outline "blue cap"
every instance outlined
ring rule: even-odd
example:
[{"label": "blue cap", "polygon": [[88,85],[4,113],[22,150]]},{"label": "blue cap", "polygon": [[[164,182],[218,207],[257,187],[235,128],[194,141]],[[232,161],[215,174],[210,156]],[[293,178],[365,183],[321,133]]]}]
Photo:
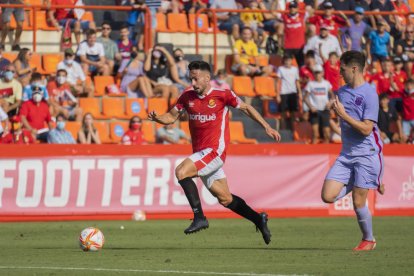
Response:
[{"label": "blue cap", "polygon": [[359,14],[364,14],[365,10],[364,11],[363,7],[359,6],[355,8],[355,12]]}]

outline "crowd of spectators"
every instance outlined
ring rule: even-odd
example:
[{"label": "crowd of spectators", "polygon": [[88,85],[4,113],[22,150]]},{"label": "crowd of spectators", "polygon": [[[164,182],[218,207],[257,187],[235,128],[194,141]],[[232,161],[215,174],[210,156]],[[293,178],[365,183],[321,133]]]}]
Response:
[{"label": "crowd of spectators", "polygon": [[[0,129],[4,138],[11,133],[19,133],[22,139],[8,138],[8,141],[37,141],[56,143],[75,141],[79,143],[100,143],[99,134],[94,126],[92,114],[83,112],[79,105],[79,97],[94,97],[95,89],[92,79],[97,75],[112,76],[118,81],[120,92],[131,98],[146,98],[161,97],[173,101],[190,85],[187,69],[189,62],[184,51],[178,48],[170,50],[160,44],[155,44],[156,13],[194,13],[201,8],[220,9],[239,9],[245,12],[217,12],[218,28],[228,34],[232,40],[233,54],[230,74],[253,77],[264,76],[272,77],[277,85],[275,101],[281,114],[281,127],[294,130],[298,121],[309,121],[313,131],[312,143],[337,141],[338,130],[335,117],[330,111],[330,99],[342,84],[339,72],[339,58],[344,51],[351,50],[364,51],[367,57],[366,78],[376,89],[381,100],[379,125],[385,142],[409,142],[413,141],[414,109],[413,65],[414,57],[414,23],[411,18],[403,15],[366,15],[367,11],[390,11],[407,12],[411,9],[405,0],[337,0],[327,1],[213,0],[173,0],[169,1],[153,0],[123,0],[119,4],[133,7],[119,31],[119,38],[115,41],[112,34],[113,22],[104,22],[98,26],[90,19],[82,19],[85,10],[79,9],[47,9],[47,21],[49,26],[61,30],[64,60],[58,64],[56,72],[49,76],[42,75],[32,62],[33,51],[19,46],[25,13],[23,9],[5,8],[1,14],[3,22],[0,53],[4,50],[6,37],[10,29],[10,17],[14,16],[16,23],[15,34],[10,47],[19,53],[14,61],[0,57],[0,119],[5,127]],[[145,143],[142,136],[140,118],[132,117],[122,143]],[[145,53],[142,31],[145,24],[144,7],[151,11],[153,39],[150,44],[154,46]],[[157,138],[160,142],[187,141],[187,137],[172,127],[157,130]],[[216,72],[211,83],[213,87],[229,89],[229,75],[223,68]],[[65,126],[66,120],[82,122],[82,126],[77,136],[69,140]],[[258,58],[266,53],[283,57],[280,64],[263,65]],[[73,5],[73,0],[46,0],[45,5]],[[74,32],[75,43],[65,44],[69,38],[66,32]],[[211,24],[213,14],[210,10],[206,10]],[[23,139],[29,130],[33,139]],[[274,43],[271,53],[268,47],[269,43]]]}]

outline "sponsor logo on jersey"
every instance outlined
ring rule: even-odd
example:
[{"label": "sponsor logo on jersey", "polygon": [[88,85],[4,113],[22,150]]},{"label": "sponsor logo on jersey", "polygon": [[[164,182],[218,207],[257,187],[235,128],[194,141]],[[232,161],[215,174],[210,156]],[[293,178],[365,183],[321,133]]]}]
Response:
[{"label": "sponsor logo on jersey", "polygon": [[195,103],[191,101],[190,100],[188,104],[190,108],[193,107],[194,107]]},{"label": "sponsor logo on jersey", "polygon": [[200,121],[202,123],[209,121],[213,121],[216,120],[217,117],[215,113],[208,115],[198,113],[200,114],[189,114],[189,119],[191,120]]},{"label": "sponsor logo on jersey", "polygon": [[217,107],[216,106],[216,101],[214,99],[210,99],[208,103],[208,107],[211,108]]}]

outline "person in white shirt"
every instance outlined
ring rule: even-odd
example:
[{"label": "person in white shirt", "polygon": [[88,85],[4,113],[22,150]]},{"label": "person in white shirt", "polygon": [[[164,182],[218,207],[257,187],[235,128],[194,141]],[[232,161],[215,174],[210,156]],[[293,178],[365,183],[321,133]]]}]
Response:
[{"label": "person in white shirt", "polygon": [[[2,108],[0,106],[0,141],[2,137],[9,133],[9,125],[10,125],[9,121],[8,116]],[[5,122],[4,125],[5,126],[3,129],[3,121]]]},{"label": "person in white shirt", "polygon": [[324,59],[328,59],[330,52],[336,52],[340,57],[342,53],[340,44],[337,38],[329,33],[328,25],[321,25],[320,30],[320,34],[316,35],[309,39],[304,48],[303,51],[305,53],[310,50],[313,50],[315,53],[316,63],[322,65]]},{"label": "person in white shirt", "polygon": [[322,66],[318,64],[313,69],[315,80],[309,81],[305,88],[305,97],[304,101],[308,106],[310,110],[310,121],[312,125],[312,130],[313,134],[312,143],[314,144],[318,143],[319,139],[319,126],[322,126],[323,134],[323,139],[324,143],[329,143],[331,135],[330,134],[330,98],[333,98],[332,91],[332,85],[328,81],[323,78],[323,70]]},{"label": "person in white shirt", "polygon": [[75,61],[75,54],[71,48],[65,50],[64,57],[65,55],[65,59],[58,64],[57,70],[64,69],[67,73],[67,82],[71,87],[71,91],[74,91],[75,96],[85,96],[92,97],[94,93],[94,88],[92,82],[86,83],[86,77],[84,72],[80,64]]},{"label": "person in white shirt", "polygon": [[87,39],[80,44],[78,49],[77,54],[80,58],[82,68],[85,74],[85,75],[90,74],[94,75],[98,74],[105,75],[110,75],[110,70],[105,58],[104,48],[102,44],[96,41],[97,38],[95,30],[91,29],[87,31]]},{"label": "person in white shirt", "polygon": [[276,100],[280,107],[282,117],[281,126],[282,130],[286,128],[286,120],[289,111],[290,127],[292,131],[294,128],[295,111],[299,111],[298,107],[302,100],[302,94],[300,84],[299,71],[297,67],[292,65],[292,57],[289,55],[285,55],[283,58],[283,65],[278,68],[276,76],[279,81],[279,78],[281,82],[281,86],[280,90],[276,87]]}]

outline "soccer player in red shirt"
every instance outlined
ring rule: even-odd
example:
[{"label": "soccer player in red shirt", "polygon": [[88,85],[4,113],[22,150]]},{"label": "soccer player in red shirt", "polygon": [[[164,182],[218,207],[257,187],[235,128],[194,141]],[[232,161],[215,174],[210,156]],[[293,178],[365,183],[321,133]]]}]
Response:
[{"label": "soccer player in red shirt", "polygon": [[316,26],[316,32],[319,33],[319,29],[321,25],[327,25],[329,31],[331,35],[337,36],[338,34],[338,30],[340,27],[344,27],[346,26],[350,27],[351,25],[347,17],[341,12],[339,12],[340,16],[334,15],[333,14],[333,6],[331,2],[327,1],[326,0],[323,4],[324,11],[324,15],[317,15],[313,16],[308,19],[308,22]]},{"label": "soccer player in red shirt", "polygon": [[127,145],[140,145],[145,144],[142,131],[141,132],[142,123],[141,119],[137,116],[133,116],[130,120],[129,123],[129,127],[128,131],[126,131],[122,138],[122,144]]},{"label": "soccer player in red shirt", "polygon": [[203,213],[197,188],[192,178],[197,176],[201,178],[204,184],[218,200],[220,204],[254,223],[261,232],[266,245],[270,243],[271,234],[267,226],[267,213],[258,213],[248,206],[243,199],[230,193],[225,174],[222,168],[226,155],[226,149],[230,139],[229,126],[229,106],[239,109],[262,126],[268,135],[277,141],[280,141],[280,134],[269,125],[253,107],[245,103],[230,90],[213,89],[210,84],[211,74],[210,64],[203,61],[193,61],[188,66],[192,87],[181,95],[174,108],[165,114],[159,115],[154,111],[150,112],[148,118],[153,121],[166,125],[174,123],[183,112],[187,111],[189,118],[189,124],[193,149],[193,154],[178,165],[175,171],[177,178],[185,193],[194,214],[194,219],[190,226],[183,231],[186,235],[208,228],[209,224]]}]

